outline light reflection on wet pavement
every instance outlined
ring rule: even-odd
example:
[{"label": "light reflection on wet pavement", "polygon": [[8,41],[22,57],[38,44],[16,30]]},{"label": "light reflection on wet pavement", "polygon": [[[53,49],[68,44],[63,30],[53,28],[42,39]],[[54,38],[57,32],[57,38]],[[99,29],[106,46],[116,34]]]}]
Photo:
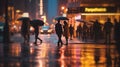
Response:
[{"label": "light reflection on wet pavement", "polygon": [[[118,67],[118,63],[117,62],[118,56],[116,52],[114,44],[109,47],[104,44],[70,44],[67,46],[63,45],[62,47],[59,47],[54,44],[48,43],[42,43],[42,44],[38,46],[33,46],[35,45],[31,44],[28,46],[27,44],[23,44],[13,43],[6,47],[9,49],[3,49],[3,45],[0,46],[0,67],[116,67],[114,66]],[[4,48],[6,48],[5,46]]]}]

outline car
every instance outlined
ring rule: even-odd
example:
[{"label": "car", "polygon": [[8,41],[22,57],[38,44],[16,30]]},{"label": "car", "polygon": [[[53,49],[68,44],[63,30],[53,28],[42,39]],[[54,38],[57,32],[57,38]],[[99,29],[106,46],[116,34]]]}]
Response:
[{"label": "car", "polygon": [[42,26],[40,30],[40,33],[43,34],[49,34],[53,33],[53,29],[50,28],[50,26]]}]

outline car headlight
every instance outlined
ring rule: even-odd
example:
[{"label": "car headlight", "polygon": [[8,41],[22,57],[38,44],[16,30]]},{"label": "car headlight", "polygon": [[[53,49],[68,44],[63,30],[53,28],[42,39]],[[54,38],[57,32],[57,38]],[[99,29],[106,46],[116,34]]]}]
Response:
[{"label": "car headlight", "polygon": [[51,28],[50,30],[49,28],[48,32],[52,32]]},{"label": "car headlight", "polygon": [[40,30],[40,32],[43,32],[43,30]]}]

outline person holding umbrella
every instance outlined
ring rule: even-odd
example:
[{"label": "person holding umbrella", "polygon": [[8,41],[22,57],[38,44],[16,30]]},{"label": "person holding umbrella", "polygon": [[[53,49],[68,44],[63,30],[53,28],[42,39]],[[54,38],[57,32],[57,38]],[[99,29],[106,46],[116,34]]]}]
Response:
[{"label": "person holding umbrella", "polygon": [[39,26],[37,25],[35,26],[34,27],[35,36],[35,40],[34,44],[37,44],[37,39],[39,39],[42,44],[42,40],[38,37],[39,33]]},{"label": "person holding umbrella", "polygon": [[62,39],[61,38],[63,33],[62,26],[60,23],[60,20],[57,21],[59,22],[55,24],[55,30],[58,37],[58,41],[57,45],[59,46],[60,44],[63,45]]},{"label": "person holding umbrella", "polygon": [[30,22],[29,24],[30,20],[29,18],[22,18],[18,20],[22,20],[21,31],[21,35],[22,35],[24,39],[24,43],[28,43],[29,41],[30,36],[29,38],[30,28]]},{"label": "person holding umbrella", "polygon": [[36,20],[32,20],[30,23],[33,27],[34,28],[35,36],[35,40],[34,44],[37,44],[37,39],[40,40],[41,44],[42,43],[42,39],[41,39],[38,37],[39,33],[39,26],[43,26],[44,24],[45,23],[41,20],[34,19]]},{"label": "person holding umbrella", "polygon": [[68,45],[68,39],[69,29],[68,24],[65,20],[64,22],[63,29],[64,30],[63,34],[66,40],[66,44],[64,45]]}]

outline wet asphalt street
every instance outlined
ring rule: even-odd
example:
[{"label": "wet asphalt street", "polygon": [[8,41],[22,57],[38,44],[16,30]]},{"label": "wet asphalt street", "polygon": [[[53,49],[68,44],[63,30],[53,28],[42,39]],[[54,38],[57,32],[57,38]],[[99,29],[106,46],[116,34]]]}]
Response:
[{"label": "wet asphalt street", "polygon": [[[88,44],[82,43],[78,44],[74,43],[70,43],[70,40],[68,46],[65,45],[58,47],[56,43],[57,41],[57,40],[56,36],[52,35],[42,35],[40,36],[43,41],[42,45],[41,43],[40,45],[38,41],[38,45],[33,44],[34,40],[34,36],[31,36],[30,43],[28,44],[22,43],[22,38],[19,37],[19,35],[17,35],[16,42],[15,42],[8,44],[0,44],[0,67],[119,67],[120,64],[119,61],[118,53],[117,52],[114,44],[109,45],[103,44],[98,44],[86,43]],[[15,40],[15,37],[14,38]],[[63,41],[64,43],[64,40]]]}]

